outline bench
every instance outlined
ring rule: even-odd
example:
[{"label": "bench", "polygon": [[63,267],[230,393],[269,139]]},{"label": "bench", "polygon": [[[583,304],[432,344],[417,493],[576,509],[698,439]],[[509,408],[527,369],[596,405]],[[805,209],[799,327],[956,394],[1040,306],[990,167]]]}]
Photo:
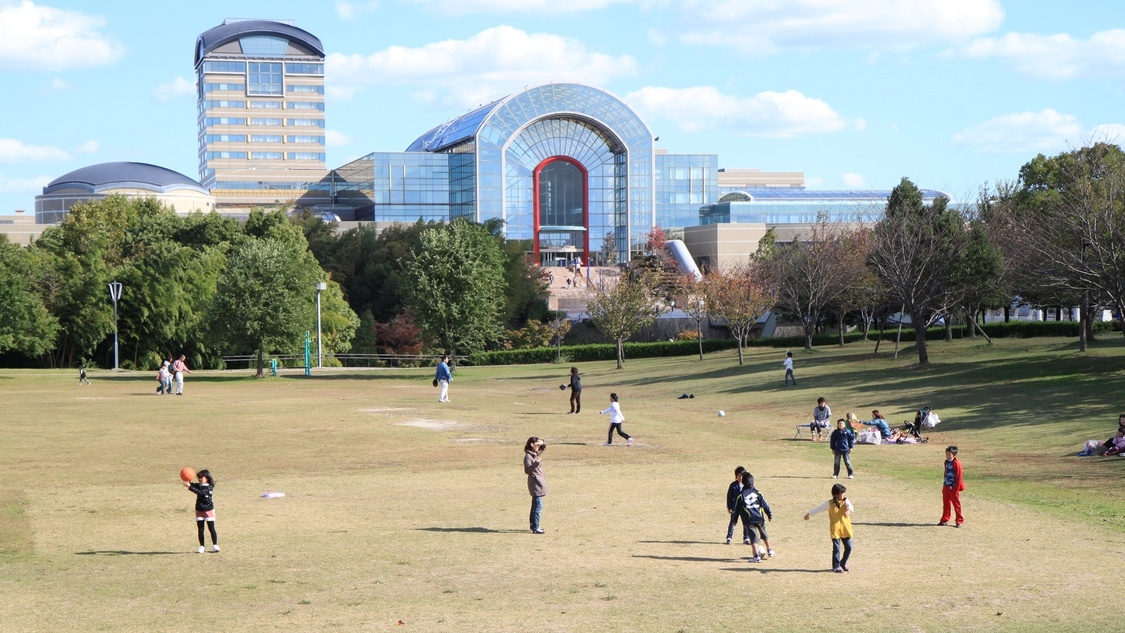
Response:
[{"label": "bench", "polygon": [[811,431],[812,431],[813,425],[812,423],[807,423],[803,424],[796,424],[796,433],[793,439],[797,439],[801,437],[802,429],[810,429],[810,440],[813,435]]}]

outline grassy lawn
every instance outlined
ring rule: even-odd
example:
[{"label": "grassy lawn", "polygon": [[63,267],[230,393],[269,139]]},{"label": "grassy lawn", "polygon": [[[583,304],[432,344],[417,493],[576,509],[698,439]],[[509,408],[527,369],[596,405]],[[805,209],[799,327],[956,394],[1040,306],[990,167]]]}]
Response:
[{"label": "grassy lawn", "polygon": [[[893,361],[886,342],[875,357],[872,344],[795,351],[797,386],[783,387],[782,351],[750,349],[741,368],[733,351],[697,358],[629,360],[621,372],[611,362],[582,364],[584,411],[567,416],[566,365],[463,368],[456,373],[449,404],[438,405],[430,369],[336,370],[255,380],[246,372],[198,372],[188,377],[185,396],[157,396],[154,376],[91,372],[92,386],[77,387],[73,372],[0,370],[0,597],[3,631],[269,631],[282,630],[573,631],[858,630],[903,631],[1115,630],[1120,626],[1107,605],[1120,587],[1120,564],[1125,561],[1125,458],[1078,458],[1083,440],[1109,438],[1125,406],[1125,339],[1106,335],[1085,356],[1064,339],[934,342],[931,370],[919,371],[909,346]],[[826,397],[836,417],[878,408],[897,424],[928,404],[944,419],[925,445],[856,447],[856,480],[844,480],[856,509],[851,574],[832,575],[826,515],[803,522],[804,513],[830,496],[831,454],[826,444],[793,439],[796,424],[806,422],[818,396]],[[750,565],[745,545],[725,545],[725,490],[738,463],[748,467],[775,513],[769,528],[776,558]],[[183,465],[213,471],[221,553],[196,554],[193,499],[176,477]],[[531,434],[547,438],[544,467],[548,483],[541,536],[528,532],[529,499],[521,466],[523,441]],[[957,443],[966,474],[964,529],[939,528],[943,448]],[[608,417],[598,415],[612,390],[619,394],[634,446],[603,446]],[[263,499],[266,491],[285,491],[285,498]]]}]

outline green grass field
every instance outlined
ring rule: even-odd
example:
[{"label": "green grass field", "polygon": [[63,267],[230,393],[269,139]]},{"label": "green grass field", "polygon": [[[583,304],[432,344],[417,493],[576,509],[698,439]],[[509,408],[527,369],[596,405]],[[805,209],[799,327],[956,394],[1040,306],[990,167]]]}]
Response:
[{"label": "green grass field", "polygon": [[[1077,458],[1083,440],[1110,437],[1125,406],[1125,339],[1104,335],[1085,356],[1067,339],[933,343],[930,370],[919,371],[910,347],[896,360],[863,344],[795,352],[799,386],[782,387],[782,351],[750,349],[741,368],[733,351],[708,356],[627,361],[622,372],[611,362],[582,364],[585,403],[581,416],[566,415],[568,394],[559,391],[570,365],[460,368],[451,389],[452,404],[438,405],[430,369],[335,370],[257,380],[247,372],[198,372],[188,377],[185,396],[157,396],[154,376],[93,372],[91,386],[78,387],[73,372],[0,370],[0,629],[7,631],[381,631],[609,631],[824,630],[923,631],[1120,630],[1114,607],[1125,549],[1125,458]],[[826,396],[836,417],[880,408],[894,424],[931,404],[944,420],[925,445],[856,447],[856,480],[844,480],[856,509],[851,574],[831,574],[827,516],[801,517],[829,496],[832,455],[825,444],[793,439],[796,424],[806,422],[817,397]],[[747,564],[750,547],[725,544],[725,490],[738,463],[748,467],[775,512],[769,528],[776,558]],[[183,465],[214,472],[221,553],[197,555],[192,500],[176,476]],[[544,536],[528,532],[528,496],[521,466],[523,441],[532,434],[547,438]],[[965,528],[939,527],[943,448],[957,443],[966,473]],[[597,415],[617,391],[635,445],[603,447],[608,417]],[[285,499],[262,499],[266,491],[285,491]]]}]

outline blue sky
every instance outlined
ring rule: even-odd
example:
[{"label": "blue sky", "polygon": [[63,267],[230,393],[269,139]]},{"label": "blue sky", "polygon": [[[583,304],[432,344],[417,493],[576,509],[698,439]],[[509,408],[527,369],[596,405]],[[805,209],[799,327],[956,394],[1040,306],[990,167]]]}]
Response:
[{"label": "blue sky", "polygon": [[673,153],[717,153],[721,167],[805,172],[808,188],[891,188],[905,175],[919,185],[968,198],[983,185],[1016,178],[1019,167],[1040,152],[1050,155],[1097,140],[1125,141],[1125,8],[1113,1],[875,0],[354,0],[347,2],[129,2],[0,0],[0,75],[6,87],[0,141],[0,213],[34,209],[34,197],[51,179],[88,164],[112,161],[149,161],[197,178],[193,49],[197,35],[228,17],[286,19],[318,36],[326,47],[328,165],[332,168],[371,151],[402,151],[421,133],[482,103],[537,83],[571,81],[599,86],[621,97],[646,120],[662,147]]}]

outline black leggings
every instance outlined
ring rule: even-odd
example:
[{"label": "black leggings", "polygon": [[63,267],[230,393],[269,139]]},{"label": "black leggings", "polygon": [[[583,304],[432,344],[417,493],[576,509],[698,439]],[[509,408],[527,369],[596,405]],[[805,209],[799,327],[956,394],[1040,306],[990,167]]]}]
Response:
[{"label": "black leggings", "polygon": [[207,524],[211,537],[213,545],[217,545],[217,533],[214,521],[201,520],[197,520],[198,541],[201,547],[205,545],[204,523]]},{"label": "black leggings", "polygon": [[626,433],[622,431],[621,427],[621,423],[611,423],[607,436],[607,443],[612,443],[613,433],[615,429],[619,435],[627,440],[631,437]]}]

